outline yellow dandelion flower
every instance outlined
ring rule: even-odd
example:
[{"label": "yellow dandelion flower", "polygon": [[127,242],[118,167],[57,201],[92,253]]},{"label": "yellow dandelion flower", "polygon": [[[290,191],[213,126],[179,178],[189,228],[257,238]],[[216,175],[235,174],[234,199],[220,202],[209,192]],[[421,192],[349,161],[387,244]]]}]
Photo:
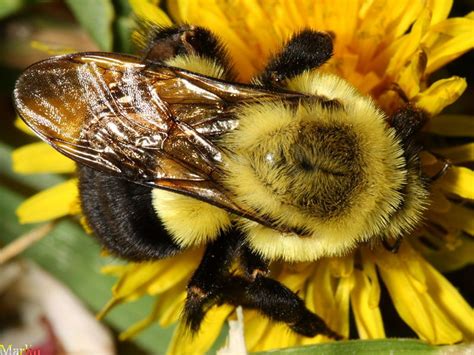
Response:
[{"label": "yellow dandelion flower", "polygon": [[[334,33],[334,57],[321,69],[341,76],[364,93],[373,97],[385,112],[390,113],[402,106],[407,99],[433,116],[426,128],[426,133],[451,137],[474,137],[474,118],[469,116],[439,115],[445,107],[456,101],[467,87],[464,78],[452,77],[430,82],[428,76],[474,47],[474,13],[458,18],[448,18],[452,5],[451,1],[438,0],[366,1],[322,1],[193,0],[168,1],[168,8],[174,22],[201,25],[216,33],[227,47],[240,81],[246,82],[262,69],[272,54],[277,52],[291,35],[304,28]],[[380,301],[383,287],[387,289],[393,304],[400,317],[421,339],[434,344],[451,344],[474,339],[474,311],[457,291],[432,264],[445,272],[473,261],[473,240],[466,235],[474,235],[473,214],[470,205],[474,199],[474,173],[468,166],[474,159],[473,143],[463,141],[462,145],[428,146],[433,154],[424,151],[420,154],[425,172],[431,176],[442,170],[444,157],[453,164],[430,188],[430,199],[425,224],[404,240],[398,252],[393,254],[380,247],[362,246],[352,253],[343,257],[323,258],[311,263],[274,263],[271,276],[299,294],[309,309],[322,317],[333,330],[346,337],[350,334],[349,317],[353,313],[359,339],[385,338],[387,333]],[[130,263],[103,270],[118,276],[119,280],[113,290],[113,298],[103,311],[102,316],[116,304],[134,300],[146,294],[157,296],[155,307],[149,316],[122,334],[123,339],[130,337],[155,321],[165,327],[179,320],[186,294],[186,283],[199,263],[203,250],[193,250],[174,258],[148,263]],[[282,325],[273,323],[251,310],[244,310],[245,333],[248,350],[255,351],[318,343],[330,340],[322,335],[309,339],[290,332]],[[42,192],[20,206],[18,213],[23,223],[47,220],[78,212],[76,180],[70,180],[64,184]],[[233,306],[213,306],[207,314],[202,331],[192,339],[182,325],[176,328],[169,350],[171,354],[205,352],[218,336],[226,319],[233,315]],[[14,168],[23,174],[47,171],[72,172],[74,168],[63,156],[46,150],[42,142],[19,149],[13,156]],[[156,1],[130,0],[134,12],[141,18],[153,23],[170,24],[169,18],[155,6]],[[55,201],[55,209],[45,209],[51,198]]]}]

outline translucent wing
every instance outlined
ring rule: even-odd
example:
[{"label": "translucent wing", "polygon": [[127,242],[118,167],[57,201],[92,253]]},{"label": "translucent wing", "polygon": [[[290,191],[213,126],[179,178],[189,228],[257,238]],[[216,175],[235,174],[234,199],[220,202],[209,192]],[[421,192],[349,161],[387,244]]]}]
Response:
[{"label": "translucent wing", "polygon": [[121,176],[134,182],[187,194],[264,223],[253,212],[235,204],[230,194],[219,183],[221,157],[222,153],[216,145],[212,143],[212,138],[233,129],[238,125],[234,113],[239,104],[269,100],[297,100],[301,94],[267,91],[244,85],[232,84],[171,67],[145,65],[136,57],[110,53],[80,53],[48,59],[33,65],[26,70],[16,83],[14,98],[17,111],[29,126],[43,139],[60,152],[78,162],[102,171]]}]

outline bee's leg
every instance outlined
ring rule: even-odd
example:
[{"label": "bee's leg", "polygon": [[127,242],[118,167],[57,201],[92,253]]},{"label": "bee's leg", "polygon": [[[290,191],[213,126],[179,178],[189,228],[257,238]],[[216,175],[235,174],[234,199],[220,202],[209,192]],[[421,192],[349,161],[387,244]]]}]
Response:
[{"label": "bee's leg", "polygon": [[330,329],[321,318],[306,308],[304,302],[292,291],[277,281],[267,277],[268,271],[267,263],[259,256],[251,251],[248,247],[242,246],[241,262],[245,271],[245,277],[235,276],[228,279],[222,292],[224,302],[255,309],[259,311],[274,321],[280,321],[286,323],[294,331],[299,334],[310,337],[320,334],[336,339],[341,339],[342,337]]},{"label": "bee's leg", "polygon": [[434,174],[434,175],[429,177],[429,179],[431,182],[435,182],[436,181],[445,175],[448,170],[452,167],[452,164],[448,159],[437,154],[434,154],[434,155],[438,160],[442,162],[443,165],[442,166],[439,171]]},{"label": "bee's leg", "polygon": [[286,323],[292,330],[301,335],[311,337],[321,334],[337,340],[342,339],[340,335],[330,329],[321,318],[307,309],[303,301],[292,291],[277,281],[267,277],[261,276],[257,276],[253,282],[239,276],[235,276],[229,279],[222,290],[223,302],[257,310],[272,320]]},{"label": "bee's leg", "polygon": [[188,285],[188,292],[184,310],[184,321],[193,332],[198,331],[205,314],[210,307],[215,304],[221,302],[221,295],[223,286],[230,275],[230,268],[241,242],[241,235],[231,230],[220,236],[219,238],[208,245],[198,268],[193,275]]},{"label": "bee's leg", "polygon": [[106,249],[114,254],[128,259],[137,261],[163,258],[178,253],[181,249],[169,236],[164,229],[152,205],[152,189],[109,175],[87,167],[78,165],[79,187],[82,211],[86,217],[88,225]]},{"label": "bee's leg", "polygon": [[[242,238],[237,234],[225,234],[208,246],[200,265],[189,282],[184,314],[184,320],[191,330],[195,332],[198,330],[207,310],[213,305],[219,303],[226,303],[247,308],[256,309],[272,320],[287,323],[290,328],[299,334],[310,337],[320,334],[336,339],[341,339],[341,336],[329,329],[322,319],[307,309],[303,301],[292,291],[277,281],[265,276],[268,272],[267,263],[258,256],[242,245]],[[244,277],[231,275],[230,271],[231,263],[239,249],[241,249],[241,260],[245,273]]]},{"label": "bee's leg", "polygon": [[255,280],[257,276],[268,276],[270,271],[268,267],[268,263],[259,256],[254,253],[247,245],[243,245],[240,251],[240,262],[242,266],[245,273],[246,278],[250,280]]},{"label": "bee's leg", "polygon": [[400,237],[396,239],[396,240],[393,244],[389,244],[389,242],[388,241],[384,239],[382,242],[383,245],[386,250],[390,252],[395,254],[398,253],[399,250],[402,242],[402,238]]},{"label": "bee's leg", "polygon": [[296,34],[286,43],[281,52],[272,57],[263,72],[255,81],[260,83],[265,86],[281,86],[285,80],[296,76],[307,70],[317,68],[329,60],[333,53],[333,40],[330,34],[306,29]]},{"label": "bee's leg", "polygon": [[174,58],[179,57],[183,57],[196,56],[200,58],[205,58],[211,63],[217,64],[224,72],[223,78],[227,80],[233,79],[234,75],[232,72],[227,53],[223,46],[212,32],[202,27],[190,25],[179,25],[181,26],[164,27],[148,26],[143,30],[147,33],[143,36],[147,38],[144,50],[143,61],[151,63],[162,63],[169,64],[168,62]]},{"label": "bee's leg", "polygon": [[414,137],[419,133],[428,120],[428,116],[424,111],[411,105],[407,105],[395,111],[389,118],[388,121],[390,126],[394,128],[398,136],[401,140],[404,147],[406,149],[408,145],[414,141]]}]

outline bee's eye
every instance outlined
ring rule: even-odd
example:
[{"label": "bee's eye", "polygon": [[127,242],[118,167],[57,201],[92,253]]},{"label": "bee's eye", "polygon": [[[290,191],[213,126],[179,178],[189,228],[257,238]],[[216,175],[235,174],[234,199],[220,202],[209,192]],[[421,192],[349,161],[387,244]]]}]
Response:
[{"label": "bee's eye", "polygon": [[310,210],[312,214],[317,214],[322,216],[336,213],[344,207],[341,201],[345,200],[348,194],[352,193],[359,181],[360,162],[356,136],[349,128],[341,125],[323,125],[316,123],[311,123],[281,130],[256,146],[252,153],[252,165],[259,180],[269,189],[284,203]]}]

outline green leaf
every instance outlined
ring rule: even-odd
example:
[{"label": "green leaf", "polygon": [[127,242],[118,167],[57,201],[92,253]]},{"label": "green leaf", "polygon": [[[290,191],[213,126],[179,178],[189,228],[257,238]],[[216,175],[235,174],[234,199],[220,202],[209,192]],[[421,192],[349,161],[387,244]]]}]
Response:
[{"label": "green leaf", "polygon": [[28,1],[24,0],[0,0],[0,19],[1,19],[15,13],[15,12],[19,11],[22,7],[26,5]]},{"label": "green leaf", "polygon": [[127,16],[120,16],[117,20],[115,24],[115,50],[116,50],[122,53],[132,53],[132,49],[131,36],[134,24],[132,18]]},{"label": "green leaf", "polygon": [[115,0],[114,2],[116,11],[119,16],[129,16],[131,13],[131,7],[129,3],[129,0]]},{"label": "green leaf", "polygon": [[376,354],[381,355],[402,354],[438,354],[440,347],[433,346],[414,339],[383,339],[381,340],[356,340],[336,342],[293,348],[281,349],[263,352],[257,352],[251,354],[292,354],[296,355],[311,354],[346,354],[369,355]]},{"label": "green leaf", "polygon": [[66,0],[67,4],[76,17],[79,22],[89,33],[102,50],[111,52],[113,44],[113,32],[112,25],[115,15],[113,6],[111,0]]}]

